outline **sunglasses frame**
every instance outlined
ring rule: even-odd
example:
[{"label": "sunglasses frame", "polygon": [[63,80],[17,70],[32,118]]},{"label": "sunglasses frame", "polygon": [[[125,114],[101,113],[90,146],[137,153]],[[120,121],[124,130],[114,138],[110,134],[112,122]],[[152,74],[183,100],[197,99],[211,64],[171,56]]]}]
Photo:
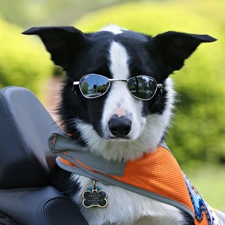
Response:
[{"label": "sunglasses frame", "polygon": [[[131,95],[132,96],[137,99],[140,100],[145,101],[149,101],[153,99],[157,92],[159,92],[160,95],[162,92],[163,86],[162,84],[158,84],[154,78],[150,76],[144,75],[139,75],[126,79],[115,79],[109,78],[105,76],[98,74],[87,74],[83,76],[79,79],[81,80],[83,77],[95,75],[96,76],[100,76],[105,78],[109,81],[109,85],[107,89],[102,95],[94,97],[88,97],[83,94],[80,84],[80,81],[74,81],[73,83],[73,91],[76,93],[74,89],[74,86],[77,86],[78,84],[81,94],[87,99],[95,99],[101,97],[107,93],[111,86],[111,82],[119,81],[127,83],[127,88]],[[137,77],[141,77],[142,76],[147,77],[153,80],[156,84],[156,88],[154,93],[151,98],[146,99],[140,98],[136,96],[129,90],[128,86],[128,81],[133,78]]]}]

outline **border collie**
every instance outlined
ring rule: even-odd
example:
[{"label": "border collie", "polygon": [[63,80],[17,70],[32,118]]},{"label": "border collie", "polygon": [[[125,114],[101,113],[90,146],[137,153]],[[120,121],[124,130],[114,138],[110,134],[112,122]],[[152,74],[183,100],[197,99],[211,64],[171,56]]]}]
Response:
[{"label": "border collie", "polygon": [[[144,34],[123,29],[115,25],[109,25],[97,32],[85,33],[73,27],[34,27],[24,32],[24,34],[34,34],[40,37],[55,64],[60,66],[66,71],[67,79],[62,92],[62,99],[59,109],[59,113],[65,133],[69,134],[70,138],[89,150],[93,156],[100,156],[106,165],[110,161],[121,163],[134,162],[154,152],[162,143],[171,119],[175,100],[175,92],[173,88],[173,82],[169,75],[182,68],[184,62],[196,49],[202,42],[212,42],[217,40],[207,35],[201,35],[170,31],[152,37]],[[153,198],[142,195],[146,190],[134,191],[115,185],[110,185],[100,179],[94,179],[73,173],[70,178],[72,183],[79,186],[79,190],[71,197],[80,207],[81,211],[90,225],[186,225],[201,224],[202,217],[198,221],[180,208],[162,201],[157,200],[158,193],[154,194]],[[108,202],[101,207],[101,197],[97,196],[97,203],[92,207],[85,206],[83,198],[89,189],[92,198],[93,190],[97,192],[104,191],[103,199]],[[198,201],[197,205],[193,202],[195,211],[198,210],[198,202],[203,210],[201,205]],[[154,160],[153,165],[148,165],[151,172],[156,161]],[[206,210],[208,218],[212,213]],[[213,218],[214,224],[221,224]],[[135,182],[139,183],[138,177]],[[164,159],[164,164],[168,163]]]}]

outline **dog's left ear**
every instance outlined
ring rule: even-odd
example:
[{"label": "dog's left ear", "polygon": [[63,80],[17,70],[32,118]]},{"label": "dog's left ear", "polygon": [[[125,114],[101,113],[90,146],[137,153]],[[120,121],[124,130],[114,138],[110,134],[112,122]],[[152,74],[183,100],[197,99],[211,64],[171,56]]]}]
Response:
[{"label": "dog's left ear", "polygon": [[79,30],[71,26],[65,26],[61,27],[34,27],[27,30],[22,33],[22,34],[31,35],[37,35],[40,37],[44,44],[47,50],[51,55],[51,59],[55,64],[60,66],[66,71],[72,63],[75,58],[77,55],[86,45],[90,44],[90,41],[87,36]]},{"label": "dog's left ear", "polygon": [[169,76],[173,71],[178,70],[184,65],[184,60],[188,58],[196,49],[199,45],[200,44],[206,42],[212,42],[216,41],[216,39],[210,36],[206,35],[202,35],[192,34],[178,32],[168,31],[170,32],[163,33],[158,35],[154,37],[152,41],[153,41],[154,49],[156,45],[156,48],[159,53],[159,56],[162,62],[165,66]]}]

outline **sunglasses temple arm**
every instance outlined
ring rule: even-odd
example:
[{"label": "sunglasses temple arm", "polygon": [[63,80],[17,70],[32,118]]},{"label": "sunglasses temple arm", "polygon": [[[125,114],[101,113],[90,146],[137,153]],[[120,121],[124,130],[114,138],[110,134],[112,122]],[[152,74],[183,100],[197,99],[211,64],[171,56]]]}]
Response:
[{"label": "sunglasses temple arm", "polygon": [[80,81],[74,81],[73,84],[72,88],[72,92],[76,95],[77,95],[76,88],[74,87],[80,84]]},{"label": "sunglasses temple arm", "polygon": [[159,95],[161,95],[163,91],[163,84],[157,84],[157,87],[159,91]]}]

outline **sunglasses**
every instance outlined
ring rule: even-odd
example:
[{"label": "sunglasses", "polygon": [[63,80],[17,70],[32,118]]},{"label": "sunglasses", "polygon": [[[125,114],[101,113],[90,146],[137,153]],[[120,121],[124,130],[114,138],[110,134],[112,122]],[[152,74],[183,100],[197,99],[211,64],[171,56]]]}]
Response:
[{"label": "sunglasses", "polygon": [[163,85],[161,84],[157,84],[156,80],[153,78],[149,76],[145,75],[140,75],[133,77],[130,78],[126,80],[124,79],[110,79],[102,75],[96,74],[88,74],[83,76],[80,80],[81,81],[74,81],[73,83],[74,87],[78,85],[81,92],[84,97],[88,99],[94,99],[102,96],[107,93],[110,87],[111,83],[116,81],[125,82],[127,83],[127,87],[130,93],[134,98],[145,101],[150,100],[154,97],[156,93],[160,93],[162,91]]}]

